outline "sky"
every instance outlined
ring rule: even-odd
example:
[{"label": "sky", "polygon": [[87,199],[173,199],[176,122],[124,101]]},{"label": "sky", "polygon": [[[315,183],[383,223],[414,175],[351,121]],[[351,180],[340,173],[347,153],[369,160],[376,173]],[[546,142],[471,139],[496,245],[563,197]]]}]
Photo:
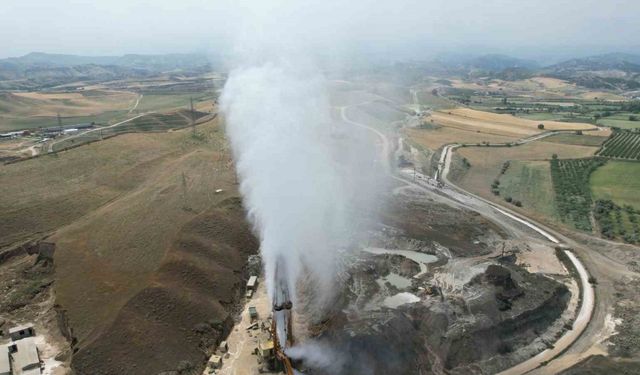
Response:
[{"label": "sky", "polygon": [[265,30],[273,30],[272,24],[284,24],[278,29],[283,33],[296,33],[296,42],[302,40],[325,50],[367,49],[379,54],[422,57],[446,52],[509,53],[522,57],[540,59],[550,56],[612,52],[640,52],[637,37],[640,33],[640,0],[539,0],[535,1],[505,0],[354,0],[348,1],[326,0],[103,0],[1,0],[0,5],[0,57],[19,56],[33,51],[90,55],[119,55],[128,53],[217,52],[232,50],[252,36],[272,42],[275,37],[286,43],[287,35],[263,35]]}]

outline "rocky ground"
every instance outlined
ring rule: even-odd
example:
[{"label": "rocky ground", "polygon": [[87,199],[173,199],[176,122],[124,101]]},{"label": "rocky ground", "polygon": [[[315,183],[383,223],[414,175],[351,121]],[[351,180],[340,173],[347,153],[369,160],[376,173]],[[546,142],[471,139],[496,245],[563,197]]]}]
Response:
[{"label": "rocky ground", "polygon": [[347,284],[329,319],[316,329],[314,339],[318,342],[331,342],[335,359],[329,369],[311,365],[310,373],[381,374],[395,373],[412,374],[449,374],[494,373],[512,363],[512,354],[533,345],[539,350],[544,348],[545,342],[536,343],[543,337],[550,342],[565,329],[558,323],[572,295],[563,282],[563,276],[548,277],[542,274],[528,272],[517,260],[517,254],[525,245],[516,241],[506,239],[500,229],[473,213],[449,208],[434,202],[409,200],[403,197],[396,200],[379,230],[375,231],[361,253],[354,257]]},{"label": "rocky ground", "polygon": [[56,304],[52,287],[54,280],[55,267],[50,257],[51,253],[39,254],[40,250],[44,248],[51,250],[50,245],[39,240],[26,242],[0,252],[0,344],[8,340],[8,331],[13,327],[26,324],[33,324],[35,329],[37,346],[44,364],[44,374],[63,374],[67,372],[71,354],[69,343],[62,330],[64,317]]}]

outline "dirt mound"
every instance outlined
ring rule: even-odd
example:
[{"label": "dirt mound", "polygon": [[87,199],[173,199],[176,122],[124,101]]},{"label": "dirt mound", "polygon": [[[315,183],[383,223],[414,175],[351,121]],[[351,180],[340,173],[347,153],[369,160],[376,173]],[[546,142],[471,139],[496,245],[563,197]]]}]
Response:
[{"label": "dirt mound", "polygon": [[383,222],[387,225],[398,228],[403,231],[403,235],[409,238],[439,243],[449,249],[454,256],[466,257],[486,254],[491,251],[484,240],[489,237],[496,238],[503,236],[503,231],[493,223],[485,219],[473,211],[459,210],[453,210],[446,205],[434,203],[422,203],[414,201],[405,201],[395,200],[391,208],[384,213]]},{"label": "dirt mound", "polygon": [[[351,310],[341,305],[326,323],[318,339],[331,342],[335,352],[344,354],[344,358],[350,358],[339,372],[317,369],[311,374],[391,374],[447,373],[451,374],[494,373],[505,366],[501,361],[512,352],[531,343],[557,319],[566,307],[570,294],[564,285],[542,275],[530,273],[510,263],[492,264],[464,286],[464,295],[429,291],[417,288],[421,281],[414,280],[408,290],[420,298],[420,303],[408,303],[395,308],[380,308]],[[378,275],[388,272],[394,262],[386,255],[360,265],[351,271],[352,277],[340,303],[348,305],[353,300],[362,306],[370,306],[378,291]]]},{"label": "dirt mound", "polygon": [[257,251],[258,244],[244,220],[244,215],[238,200],[226,201],[224,206],[198,216],[182,228],[176,240],[148,285],[126,303],[113,323],[88,345],[80,349],[73,358],[72,365],[78,374],[96,375],[157,374],[162,372],[201,366],[209,352],[231,328],[233,313],[246,276],[243,272],[247,257]]}]

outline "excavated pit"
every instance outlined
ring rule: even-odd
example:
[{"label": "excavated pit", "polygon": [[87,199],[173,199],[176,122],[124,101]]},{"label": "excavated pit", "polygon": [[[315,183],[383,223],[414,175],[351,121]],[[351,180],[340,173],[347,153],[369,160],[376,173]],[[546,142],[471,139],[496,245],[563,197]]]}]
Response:
[{"label": "excavated pit", "polygon": [[[347,360],[337,359],[341,366],[338,372],[344,374],[448,374],[493,373],[513,363],[512,353],[532,343],[558,319],[567,306],[571,294],[564,284],[544,275],[531,273],[516,264],[514,256],[505,256],[504,249],[508,244],[515,252],[518,246],[491,223],[471,212],[455,210],[433,202],[397,200],[381,226],[372,234],[371,239],[351,261],[345,285],[328,319],[311,331],[316,340],[332,343],[333,351]],[[306,368],[308,374],[335,374],[336,368],[328,369]]]}]

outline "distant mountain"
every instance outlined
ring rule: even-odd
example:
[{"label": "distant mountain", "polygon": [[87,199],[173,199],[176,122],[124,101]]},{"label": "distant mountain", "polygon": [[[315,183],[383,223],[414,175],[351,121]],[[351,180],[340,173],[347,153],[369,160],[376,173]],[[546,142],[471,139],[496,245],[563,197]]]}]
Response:
[{"label": "distant mountain", "polygon": [[636,90],[640,88],[640,55],[617,53],[612,53],[581,58],[572,59],[546,67],[542,70],[542,74],[571,81],[581,86],[597,89],[628,90]]},{"label": "distant mountain", "polygon": [[23,56],[8,58],[0,60],[0,64],[10,64],[14,66],[29,67],[66,67],[90,64],[103,65],[112,65],[119,57],[99,56],[82,56],[59,54],[52,54],[37,52],[33,52]]},{"label": "distant mountain", "polygon": [[84,56],[57,54],[51,54],[38,52],[34,52],[20,57],[10,58],[0,60],[0,67],[3,64],[9,64],[14,66],[31,67],[68,67],[91,64],[94,65],[109,65],[159,70],[189,69],[195,67],[208,65],[209,61],[205,55],[197,54],[180,54],[146,55],[130,54],[122,56]]},{"label": "distant mountain", "polygon": [[618,70],[618,71],[635,73],[640,72],[640,55],[636,55],[619,53],[610,53],[601,55],[572,59],[548,67],[544,70],[550,70],[556,72],[596,71]]},{"label": "distant mountain", "polygon": [[482,73],[497,73],[509,69],[525,69],[529,70],[539,68],[539,64],[535,61],[516,58],[511,56],[496,54],[491,54],[479,56],[473,56],[461,54],[448,54],[439,57],[434,61],[453,70]]},{"label": "distant mountain", "polygon": [[165,72],[200,72],[211,70],[211,64],[206,56],[198,54],[135,55],[113,56],[82,56],[44,53],[34,52],[21,57],[0,59],[0,90],[28,90],[45,88],[76,81],[100,81],[133,78],[142,78]]},{"label": "distant mountain", "polygon": [[534,61],[516,58],[504,55],[492,54],[478,57],[470,61],[470,65],[478,69],[493,72],[499,72],[508,69],[520,68],[521,69],[535,69],[539,67],[538,63]]}]

